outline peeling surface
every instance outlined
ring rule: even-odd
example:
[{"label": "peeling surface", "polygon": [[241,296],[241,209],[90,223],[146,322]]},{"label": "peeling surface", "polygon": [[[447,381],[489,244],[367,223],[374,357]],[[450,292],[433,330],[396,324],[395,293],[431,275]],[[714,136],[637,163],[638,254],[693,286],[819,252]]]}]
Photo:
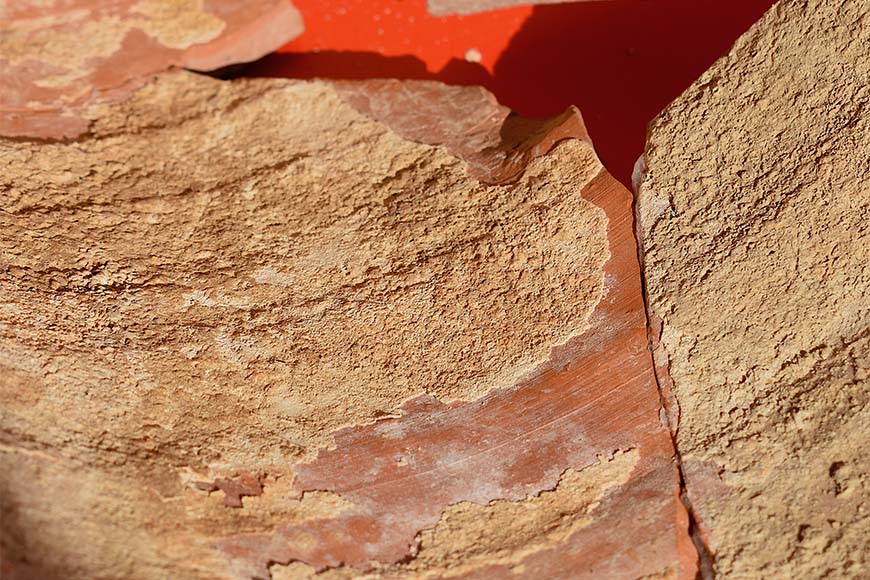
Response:
[{"label": "peeling surface", "polygon": [[[608,256],[604,213],[580,197],[567,195],[573,182],[589,179],[600,167],[587,146],[572,146],[570,166],[560,157],[546,158],[509,189],[483,185],[464,176],[464,167],[441,149],[404,141],[343,103],[332,87],[322,83],[255,82],[227,84],[187,75],[175,75],[148,87],[112,116],[100,115],[93,127],[109,136],[68,145],[7,144],[4,154],[11,193],[4,227],[9,251],[5,289],[17,312],[7,314],[9,345],[29,345],[42,363],[57,366],[56,373],[22,373],[22,378],[45,394],[36,406],[12,404],[10,409],[30,424],[81,397],[86,403],[68,417],[85,425],[93,412],[107,419],[103,429],[113,437],[133,438],[149,412],[142,399],[174,410],[155,421],[148,438],[161,447],[160,460],[170,461],[196,440],[213,459],[257,444],[269,449],[277,461],[331,444],[333,432],[346,425],[370,423],[397,410],[407,399],[426,394],[443,401],[476,399],[492,389],[514,385],[557,345],[584,328],[603,291],[603,264]],[[120,154],[113,120],[129,125],[126,111],[137,111],[135,122],[171,124],[128,137]],[[96,379],[105,382],[113,404],[100,406],[83,396]],[[207,109],[188,121],[198,108],[217,110],[238,99],[248,100],[215,126]],[[57,319],[53,327],[11,324],[25,316]],[[286,143],[268,155],[257,155],[262,141]],[[179,113],[143,107],[163,99]],[[122,398],[111,395],[110,383],[129,385]],[[65,352],[62,346],[72,336],[82,353]],[[158,143],[167,158],[146,161]],[[298,110],[277,123],[271,112]],[[65,167],[45,174],[36,167]],[[373,146],[391,154],[373,156]],[[220,158],[221,174],[210,173]],[[146,216],[129,223],[126,214]]]},{"label": "peeling surface", "polygon": [[[464,502],[447,507],[434,528],[418,534],[408,561],[376,570],[376,577],[395,579],[418,579],[463,577],[496,565],[512,568],[514,574],[523,575],[521,562],[533,554],[563,547],[572,534],[594,521],[595,512],[610,489],[625,484],[640,458],[638,452],[631,450],[626,452],[617,451],[612,457],[599,457],[598,462],[580,471],[569,470],[560,477],[556,487],[517,501],[496,500],[484,505]],[[286,567],[272,566],[272,578],[313,577],[316,573],[314,568],[297,563]]]},{"label": "peeling surface", "polygon": [[701,521],[700,531],[714,555],[715,572],[721,577],[820,578],[858,578],[866,575],[870,522],[868,504],[866,439],[870,428],[870,314],[868,292],[870,285],[870,124],[868,118],[870,63],[870,6],[861,2],[784,0],[766,14],[724,57],[651,125],[639,202],[650,307],[663,321],[656,361],[667,370],[679,416],[677,444],[682,456],[688,495]]},{"label": "peeling surface", "polygon": [[3,3],[0,7],[0,78],[4,78],[4,89],[0,93],[0,135],[31,138],[70,139],[87,131],[87,123],[81,114],[93,103],[121,100],[161,71],[180,66],[201,70],[215,70],[231,64],[252,61],[278,48],[302,32],[301,16],[288,0],[260,0],[241,2],[226,0],[130,0],[108,2],[76,0],[59,4],[30,0]]},{"label": "peeling surface", "polygon": [[517,565],[533,553],[562,544],[574,531],[589,524],[592,520],[591,513],[600,505],[601,499],[609,489],[626,483],[639,458],[637,451],[616,452],[613,458],[599,458],[599,462],[580,471],[570,470],[561,476],[556,488],[516,502],[496,500],[485,505],[467,502],[452,505],[445,510],[435,528],[421,534],[417,550],[410,568],[421,578],[459,576],[466,574],[473,570],[496,563],[504,565]]},{"label": "peeling surface", "polygon": [[[608,231],[611,257],[605,269],[607,295],[598,303],[588,329],[551,352],[549,360],[516,388],[497,390],[476,402],[444,404],[423,396],[404,405],[400,417],[386,419],[374,425],[345,429],[335,435],[335,446],[319,453],[316,461],[297,466],[296,489],[328,489],[364,508],[361,514],[298,526],[286,526],[267,536],[238,536],[221,542],[242,577],[268,577],[267,564],[299,561],[329,574],[338,566],[358,566],[373,574],[372,559],[388,563],[406,558],[418,530],[434,526],[444,506],[467,500],[483,504],[494,499],[515,500],[554,486],[559,473],[570,467],[581,468],[593,462],[596,454],[642,442],[643,453],[650,453],[638,478],[621,490],[624,502],[589,527],[589,534],[577,534],[578,546],[556,557],[550,552],[522,567],[529,578],[577,572],[581,566],[589,577],[633,578],[648,573],[666,572],[677,577],[693,577],[697,555],[686,532],[689,523],[678,499],[678,479],[671,461],[670,438],[659,417],[660,402],[646,348],[646,335],[631,219],[631,197],[603,171],[579,190],[582,196],[603,208],[610,218]],[[581,119],[574,123],[569,116],[542,126],[553,128],[541,143],[567,138],[564,127],[575,126],[575,138],[586,139]],[[351,101],[368,114],[377,116],[385,85],[377,83],[362,104],[351,93]],[[457,134],[488,135],[468,114],[450,115]],[[400,134],[411,135],[420,130],[417,116],[406,127],[402,111],[392,111],[388,121]],[[624,559],[639,546],[657,555],[640,563]],[[641,520],[617,520],[629,504]],[[492,565],[474,574],[499,576],[505,571]],[[574,150],[571,143],[557,146],[548,158]],[[506,174],[500,164],[482,178]],[[422,105],[424,127],[431,103]],[[541,450],[531,458],[524,450],[530,448]],[[675,529],[675,535],[661,535],[661,529]],[[465,97],[468,102],[479,102],[479,94]],[[480,147],[498,156],[500,148]],[[586,551],[585,546],[600,546],[600,551]],[[427,96],[432,87],[424,84],[422,91]]]}]

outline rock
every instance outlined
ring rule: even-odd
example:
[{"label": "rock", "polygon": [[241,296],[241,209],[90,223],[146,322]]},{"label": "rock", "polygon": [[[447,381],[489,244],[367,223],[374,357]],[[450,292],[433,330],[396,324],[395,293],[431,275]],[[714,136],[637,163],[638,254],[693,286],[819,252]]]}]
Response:
[{"label": "rock", "polygon": [[0,139],[4,209],[0,216],[0,371],[4,578],[281,578],[424,577],[502,578],[511,570],[518,578],[694,578],[697,563],[647,341],[630,194],[601,168],[575,109],[547,122],[512,116],[485,91],[423,82],[373,81],[356,84],[278,80],[219,81],[184,72],[160,75],[121,103],[92,104],[82,113],[90,132],[64,143]]},{"label": "rock", "polygon": [[54,2],[29,0],[6,3],[0,9],[0,74],[5,88],[0,93],[0,136],[60,139],[74,138],[88,130],[81,112],[95,102],[121,100],[157,73],[174,66],[203,71],[214,71],[233,64],[253,61],[278,48],[301,33],[303,29],[301,16],[288,0],[248,0],[115,0],[111,2],[92,0],[75,0],[58,5]]},{"label": "rock", "polygon": [[427,6],[429,11],[432,15],[439,16],[451,14],[468,14],[493,10],[522,5],[535,4],[552,4],[569,2],[574,1],[591,1],[589,0],[427,0]]},{"label": "rock", "polygon": [[735,47],[651,124],[639,203],[647,286],[652,314],[662,319],[661,341],[655,353],[662,383],[671,382],[679,414],[677,441],[689,495],[720,578],[857,578],[866,576],[869,532],[867,439],[870,428],[870,188],[870,87],[870,5],[864,2],[782,0],[736,43]]}]

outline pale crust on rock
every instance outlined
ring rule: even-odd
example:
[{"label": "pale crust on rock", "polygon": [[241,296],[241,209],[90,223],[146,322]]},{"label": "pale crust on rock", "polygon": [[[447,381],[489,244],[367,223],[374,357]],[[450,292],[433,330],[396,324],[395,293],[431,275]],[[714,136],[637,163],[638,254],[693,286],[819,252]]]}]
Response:
[{"label": "pale crust on rock", "polygon": [[650,308],[664,322],[657,360],[670,376],[680,416],[677,437],[689,496],[714,559],[715,571],[723,578],[864,578],[870,539],[867,438],[870,431],[870,125],[870,6],[865,2],[825,0],[785,0],[769,11],[732,49],[651,125],[645,158],[647,169],[639,188],[639,214]]},{"label": "pale crust on rock", "polygon": [[[573,139],[532,162],[512,184],[490,185],[468,176],[465,163],[441,147],[412,142],[353,108],[331,83],[257,80],[226,83],[187,73],[165,74],[121,104],[90,107],[88,135],[64,144],[0,141],[4,206],[0,219],[0,369],[0,453],[4,474],[4,552],[10,578],[59,573],[71,578],[174,578],[214,577],[231,574],[211,542],[224,535],[258,532],[356,509],[352,503],[328,492],[291,493],[289,465],[330,444],[335,430],[396,414],[405,400],[427,394],[444,401],[477,399],[495,388],[511,388],[560,345],[588,328],[590,315],[605,293],[604,265],[610,257],[605,212],[577,191],[602,172],[589,142]],[[256,481],[249,472],[277,473],[226,503],[214,481]]]}]

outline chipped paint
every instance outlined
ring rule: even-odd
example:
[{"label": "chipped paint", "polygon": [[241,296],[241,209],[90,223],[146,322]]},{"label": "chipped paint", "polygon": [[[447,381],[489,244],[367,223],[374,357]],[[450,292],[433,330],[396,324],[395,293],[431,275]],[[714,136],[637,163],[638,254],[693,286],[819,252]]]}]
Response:
[{"label": "chipped paint", "polygon": [[565,542],[570,535],[593,521],[594,512],[609,489],[626,483],[640,458],[636,450],[615,453],[612,458],[598,457],[598,463],[579,471],[570,469],[561,476],[556,487],[518,501],[495,500],[486,505],[465,502],[449,506],[443,513],[435,528],[421,533],[418,540],[419,546],[410,565],[401,566],[414,572],[416,578],[441,578],[464,575],[473,570],[494,564],[516,566],[532,554]]}]

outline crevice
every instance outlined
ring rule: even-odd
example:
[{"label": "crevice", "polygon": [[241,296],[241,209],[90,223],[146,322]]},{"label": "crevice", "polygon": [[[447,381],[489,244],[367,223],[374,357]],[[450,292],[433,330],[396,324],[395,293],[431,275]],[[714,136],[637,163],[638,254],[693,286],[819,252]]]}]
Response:
[{"label": "crevice", "polygon": [[[678,425],[672,424],[671,415],[667,411],[664,415],[674,451],[674,460],[678,473],[680,490],[679,497],[686,510],[689,522],[688,531],[698,555],[698,570],[695,580],[715,580],[714,555],[700,533],[700,519],[689,498],[682,458],[677,439]],[[633,229],[640,274],[641,290],[645,313],[650,361],[653,366],[653,373],[662,406],[666,411],[669,407],[668,398],[663,389],[658,367],[655,362],[653,346],[658,340],[650,323],[653,315],[651,311],[644,265],[644,258],[637,191],[640,184],[639,179],[632,193],[632,209]],[[665,324],[663,319],[660,324]]]},{"label": "crevice", "polygon": [[672,436],[675,452],[675,459],[679,475],[680,491],[679,497],[687,511],[689,519],[689,523],[688,532],[698,554],[698,571],[696,576],[696,580],[715,580],[714,555],[703,539],[699,531],[699,518],[688,496],[686,483],[680,454],[676,444],[676,438]]}]

